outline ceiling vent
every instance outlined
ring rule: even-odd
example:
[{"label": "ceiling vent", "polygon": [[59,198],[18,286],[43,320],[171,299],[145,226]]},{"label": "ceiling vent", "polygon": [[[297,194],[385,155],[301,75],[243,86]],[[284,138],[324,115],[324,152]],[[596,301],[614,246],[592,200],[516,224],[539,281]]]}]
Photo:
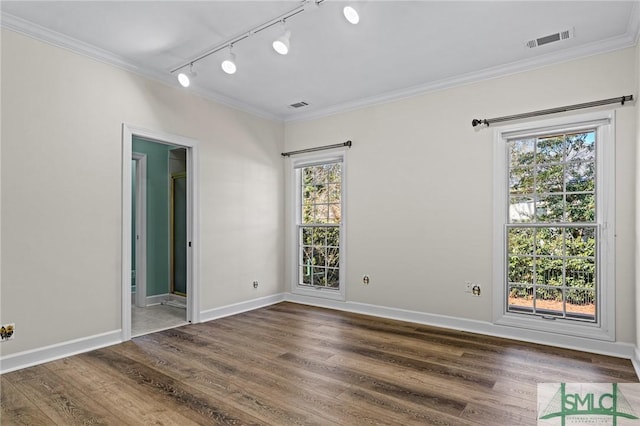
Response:
[{"label": "ceiling vent", "polygon": [[533,48],[555,42],[569,39],[574,37],[574,30],[573,28],[565,30],[545,36],[531,40],[526,43],[526,47]]},{"label": "ceiling vent", "polygon": [[288,106],[291,108],[296,109],[308,106],[309,105],[307,102],[301,101],[299,102],[294,103]]}]

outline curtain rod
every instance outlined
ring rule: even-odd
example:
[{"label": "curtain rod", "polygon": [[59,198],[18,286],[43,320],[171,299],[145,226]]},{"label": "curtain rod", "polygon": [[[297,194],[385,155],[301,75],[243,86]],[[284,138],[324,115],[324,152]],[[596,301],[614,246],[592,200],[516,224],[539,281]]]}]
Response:
[{"label": "curtain rod", "polygon": [[626,101],[633,101],[633,95],[626,95],[628,96],[623,96],[584,103],[542,110],[508,116],[499,117],[490,119],[472,119],[472,126],[475,127],[482,124],[488,126],[493,123],[508,121],[539,116],[574,110],[593,107],[621,102],[620,103],[624,105]]},{"label": "curtain rod", "polygon": [[319,151],[324,150],[341,147],[345,147],[345,146],[350,148],[352,145],[352,141],[348,140],[347,142],[330,145],[318,147],[304,149],[300,150],[281,153],[282,157],[288,157],[292,155],[311,152]]}]

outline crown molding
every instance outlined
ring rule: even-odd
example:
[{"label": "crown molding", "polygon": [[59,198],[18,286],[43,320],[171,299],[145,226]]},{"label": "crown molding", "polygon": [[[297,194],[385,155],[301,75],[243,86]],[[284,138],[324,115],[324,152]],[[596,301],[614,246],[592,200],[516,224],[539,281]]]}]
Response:
[{"label": "crown molding", "polygon": [[[343,103],[313,111],[299,112],[283,115],[276,114],[210,90],[189,87],[188,92],[219,104],[269,120],[287,123],[308,121],[426,94],[459,86],[466,85],[541,68],[550,65],[614,51],[634,46],[640,41],[640,1],[635,1],[625,34],[612,38],[574,48],[541,55],[531,59],[510,63],[415,86]],[[76,39],[51,30],[5,12],[0,11],[0,28],[5,28],[58,47],[80,54],[171,86],[176,88],[175,79],[171,74],[152,70],[130,60]]]},{"label": "crown molding", "polygon": [[615,51],[635,46],[638,41],[640,22],[636,15],[634,29],[621,36],[562,51],[555,52],[539,56],[531,59],[515,62],[428,83],[357,100],[314,111],[304,112],[284,118],[285,123],[291,123],[315,120],[329,116],[405,99],[460,86],[472,84],[487,80],[504,77],[510,75],[529,71],[551,65]]},{"label": "crown molding", "polygon": [[[131,60],[95,46],[46,28],[0,10],[0,27],[16,32],[43,42],[96,60],[176,88],[175,78],[168,72],[164,73],[153,70]],[[231,108],[263,118],[275,121],[282,122],[284,117],[254,107],[238,100],[213,91],[191,87],[188,92]]]}]

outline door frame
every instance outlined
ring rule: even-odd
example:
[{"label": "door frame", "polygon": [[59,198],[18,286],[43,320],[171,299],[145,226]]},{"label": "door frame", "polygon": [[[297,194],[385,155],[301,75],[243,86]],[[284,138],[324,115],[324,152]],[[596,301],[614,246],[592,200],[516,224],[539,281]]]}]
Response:
[{"label": "door frame", "polygon": [[199,145],[197,140],[160,131],[151,130],[123,123],[122,128],[122,246],[121,272],[122,288],[122,341],[131,340],[131,266],[132,210],[131,201],[132,193],[131,177],[132,169],[131,165],[132,155],[132,141],[134,136],[157,143],[186,148],[187,154],[187,171],[188,175],[187,184],[187,240],[189,241],[187,253],[187,322],[196,323],[200,321],[199,284],[199,235]]},{"label": "door frame", "polygon": [[172,173],[170,176],[171,185],[170,186],[170,238],[171,242],[170,249],[170,283],[169,294],[182,296],[182,293],[178,294],[175,290],[175,281],[176,275],[175,260],[176,256],[175,235],[176,226],[175,219],[175,189],[176,179],[184,178],[188,182],[188,169],[187,172],[182,172]]},{"label": "door frame", "polygon": [[146,204],[147,199],[146,195],[147,187],[147,183],[146,179],[147,173],[147,154],[132,152],[132,160],[136,162],[136,179],[135,183],[136,191],[136,217],[131,219],[136,221],[136,275],[136,291],[135,304],[139,307],[146,307],[146,257],[147,239],[146,222],[147,208]]}]

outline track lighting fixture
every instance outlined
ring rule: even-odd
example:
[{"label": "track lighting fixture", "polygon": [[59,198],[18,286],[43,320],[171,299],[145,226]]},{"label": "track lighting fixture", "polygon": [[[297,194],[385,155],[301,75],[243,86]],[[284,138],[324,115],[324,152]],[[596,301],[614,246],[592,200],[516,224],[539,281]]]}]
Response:
[{"label": "track lighting fixture", "polygon": [[[238,70],[235,62],[236,57],[233,52],[233,48],[236,43],[249,38],[280,24],[282,25],[282,30],[281,34],[272,44],[274,50],[281,55],[288,55],[290,48],[290,43],[291,31],[286,28],[286,20],[291,19],[305,12],[309,12],[317,10],[326,0],[299,0],[295,6],[284,13],[271,19],[267,20],[252,28],[229,39],[223,41],[207,50],[203,53],[197,56],[191,58],[186,62],[179,64],[169,72],[173,75],[177,72],[180,72],[177,76],[179,83],[185,88],[190,86],[192,79],[196,77],[197,73],[193,71],[193,65],[197,62],[202,60],[216,53],[229,48],[229,52],[221,63],[221,67],[224,72],[228,74],[234,74]],[[348,22],[355,25],[359,22],[359,16],[358,12],[354,6],[348,5],[343,8],[343,13]],[[352,0],[348,2],[353,5],[356,0]]]},{"label": "track lighting fixture", "polygon": [[[275,51],[280,54],[284,55],[288,54],[290,46],[290,39],[291,31],[285,29],[282,35],[275,40],[272,45]],[[285,22],[283,19],[282,24],[284,29]]]},{"label": "track lighting fixture", "polygon": [[193,71],[193,63],[189,63],[189,70],[186,72],[180,72],[177,77],[180,84],[185,88],[190,86],[191,79],[195,78],[198,74]]},{"label": "track lighting fixture", "polygon": [[355,25],[359,23],[359,15],[356,9],[352,6],[349,5],[344,7],[343,12],[344,16],[348,22]]},{"label": "track lighting fixture", "polygon": [[235,61],[237,56],[233,53],[232,48],[233,50],[233,45],[229,45],[229,53],[226,58],[225,58],[221,64],[221,67],[224,72],[228,74],[233,74],[236,72],[237,68]]}]

